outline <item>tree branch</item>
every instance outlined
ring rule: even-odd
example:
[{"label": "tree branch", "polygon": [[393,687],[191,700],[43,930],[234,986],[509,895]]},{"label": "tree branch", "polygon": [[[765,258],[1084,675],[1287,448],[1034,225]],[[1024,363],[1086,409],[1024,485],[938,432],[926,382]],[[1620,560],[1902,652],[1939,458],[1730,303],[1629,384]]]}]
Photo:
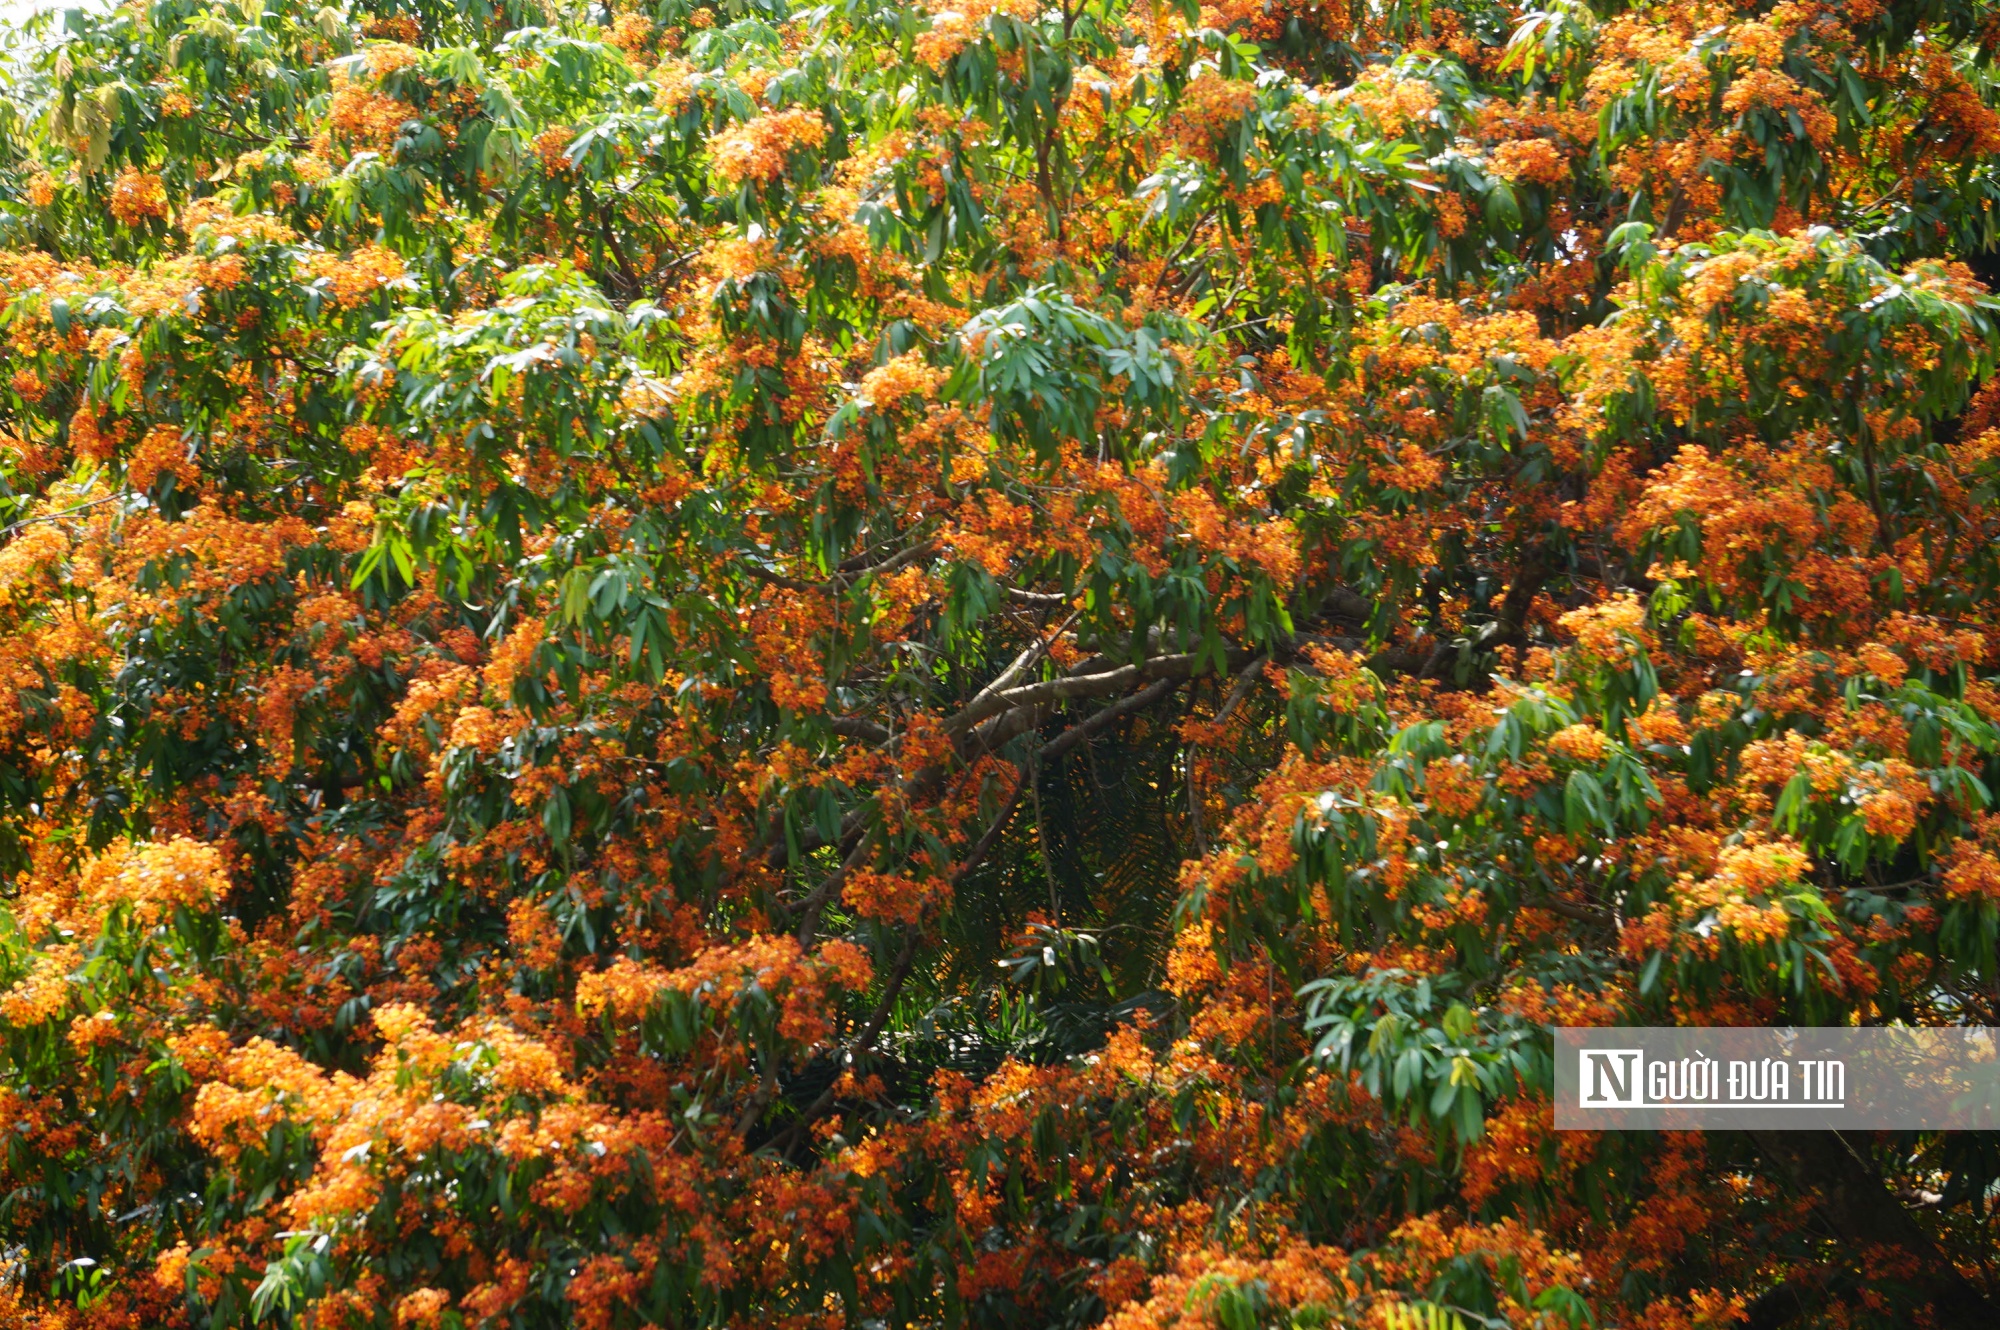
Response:
[{"label": "tree branch", "polygon": [[836,870],[820,883],[801,903],[802,916],[796,932],[796,938],[802,950],[811,946],[818,919],[827,901],[840,890],[844,882],[853,870],[859,867],[873,847],[874,837],[871,833],[862,837]]},{"label": "tree branch", "polygon": [[[846,1052],[847,1060],[873,1049],[913,968],[920,930],[913,926],[905,926],[903,944],[884,986],[884,990],[866,1023]],[[1026,784],[1025,777],[1020,775],[999,813],[954,870],[950,880],[955,889],[993,848],[1018,809]],[[838,1075],[770,1145],[782,1157],[787,1156],[801,1134],[833,1105]]]},{"label": "tree branch", "polygon": [[1260,681],[1269,662],[1269,655],[1260,655],[1240,672],[1230,693],[1216,715],[1213,723],[1218,725],[1226,721]]},{"label": "tree branch", "polygon": [[894,737],[888,728],[859,717],[830,717],[827,722],[828,729],[840,736],[875,744],[886,744]]},{"label": "tree branch", "polygon": [[1912,1258],[1912,1290],[1929,1301],[1945,1326],[2000,1326],[2000,1311],[1955,1268],[1931,1238],[1838,1132],[1781,1132],[1764,1128],[1749,1133],[1761,1152],[1787,1175],[1796,1188],[1813,1199],[1814,1207],[1842,1242],[1857,1252],[1876,1244],[1898,1247]]},{"label": "tree branch", "polygon": [[1144,690],[1106,707],[1059,735],[1042,748],[1041,757],[1043,761],[1062,755],[1095,733],[1162,700],[1183,682],[1185,678],[1168,678],[1160,680]]},{"label": "tree branch", "polygon": [[[960,735],[990,718],[1059,701],[1115,694],[1141,682],[1163,679],[1183,681],[1195,676],[1200,655],[1192,653],[1159,657],[1086,675],[1067,675],[1054,679],[997,691],[988,690],[945,723],[946,733]],[[983,746],[992,748],[990,739]]]},{"label": "tree branch", "polygon": [[1604,909],[1551,897],[1524,901],[1523,905],[1527,908],[1546,910],[1564,918],[1593,925],[1610,926],[1616,922],[1612,913]]},{"label": "tree branch", "polygon": [[1048,650],[1052,642],[1073,624],[1082,611],[1076,609],[1051,633],[1044,633],[1023,650],[1003,671],[984,687],[958,715],[946,723],[946,732],[956,734],[980,718],[1004,707],[996,703],[996,699],[1005,699],[1018,681]]}]

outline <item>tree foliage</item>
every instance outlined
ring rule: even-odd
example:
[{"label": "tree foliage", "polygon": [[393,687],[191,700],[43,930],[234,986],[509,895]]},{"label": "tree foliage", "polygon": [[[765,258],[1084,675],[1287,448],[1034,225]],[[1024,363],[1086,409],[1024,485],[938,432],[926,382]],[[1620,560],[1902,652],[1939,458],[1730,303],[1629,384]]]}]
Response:
[{"label": "tree foliage", "polygon": [[1224,1326],[1499,1327],[1990,1324],[2000,1152],[1990,1135],[1555,1136],[1550,1119],[1552,1024],[2000,1024],[2000,387],[2000,305],[1983,284],[2000,196],[1999,10],[1973,0],[829,1],[141,0],[39,17],[9,46],[0,158],[0,1323],[44,1327]]}]

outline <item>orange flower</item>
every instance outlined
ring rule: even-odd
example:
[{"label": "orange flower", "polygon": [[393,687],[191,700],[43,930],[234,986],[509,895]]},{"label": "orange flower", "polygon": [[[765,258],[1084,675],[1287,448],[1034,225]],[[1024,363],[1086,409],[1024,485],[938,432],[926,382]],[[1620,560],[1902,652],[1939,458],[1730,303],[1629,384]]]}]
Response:
[{"label": "orange flower", "polygon": [[140,172],[136,167],[123,168],[113,183],[109,201],[110,212],[126,227],[136,227],[149,218],[164,218],[168,210],[168,201],[164,183],[158,174]]},{"label": "orange flower", "polygon": [[715,136],[709,143],[712,169],[719,180],[729,184],[769,185],[779,179],[796,153],[820,147],[826,141],[827,127],[819,112],[804,108],[794,108],[786,111],[768,112]]}]

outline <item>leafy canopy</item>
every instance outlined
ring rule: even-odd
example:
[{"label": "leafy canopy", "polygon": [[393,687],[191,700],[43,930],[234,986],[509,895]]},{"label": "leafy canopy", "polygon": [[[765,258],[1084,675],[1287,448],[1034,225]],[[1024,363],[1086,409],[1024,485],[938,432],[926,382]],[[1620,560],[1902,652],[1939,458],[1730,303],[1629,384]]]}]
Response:
[{"label": "leafy canopy", "polygon": [[837,1],[137,0],[40,16],[6,43],[0,141],[0,1324],[46,1327],[1222,1326],[1503,1327],[1990,1324],[2000,1152],[1990,1136],[1563,1136],[1550,1129],[1552,1024],[2000,1023],[2000,402],[1995,274],[2000,12],[1975,0]]}]

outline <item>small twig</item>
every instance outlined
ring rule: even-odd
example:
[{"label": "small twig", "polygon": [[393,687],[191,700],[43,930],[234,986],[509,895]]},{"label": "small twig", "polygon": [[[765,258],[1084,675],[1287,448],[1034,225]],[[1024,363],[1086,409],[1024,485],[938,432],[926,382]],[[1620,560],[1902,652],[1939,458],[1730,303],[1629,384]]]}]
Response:
[{"label": "small twig", "polygon": [[1528,908],[1543,909],[1568,919],[1595,925],[1611,925],[1615,920],[1610,911],[1597,907],[1574,903],[1555,898],[1540,898],[1523,902]]},{"label": "small twig", "polygon": [[1045,830],[1040,785],[1040,750],[1036,749],[1030,756],[1028,776],[1033,807],[1036,837],[1049,899],[1052,927],[1061,930],[1061,910],[1054,871]]},{"label": "small twig", "polygon": [[807,593],[832,594],[845,590],[861,577],[895,570],[926,555],[935,549],[935,542],[925,541],[902,551],[876,564],[850,568],[843,564],[827,581],[810,581],[781,574],[756,564],[746,557],[738,560],[742,569],[760,581]]},{"label": "small twig", "polygon": [[610,251],[627,286],[629,293],[628,299],[636,299],[642,292],[644,287],[619,241],[611,224],[612,206],[607,202],[599,212],[599,232],[606,246]]},{"label": "small twig", "polygon": [[125,497],[123,494],[111,494],[59,511],[21,519],[0,530],[0,537],[11,536],[28,526],[44,522],[52,522]]}]

